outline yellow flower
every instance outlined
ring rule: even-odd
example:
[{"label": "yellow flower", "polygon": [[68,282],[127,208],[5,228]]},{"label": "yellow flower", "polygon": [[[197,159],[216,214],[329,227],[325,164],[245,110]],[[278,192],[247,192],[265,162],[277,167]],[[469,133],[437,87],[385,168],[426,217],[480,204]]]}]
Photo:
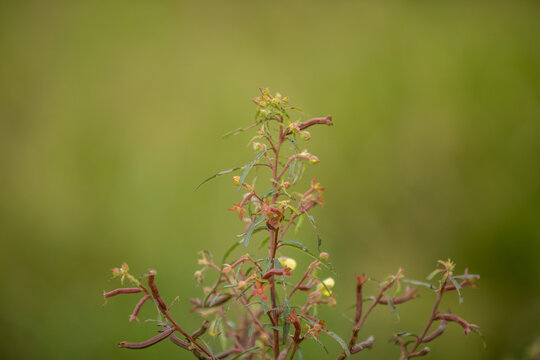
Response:
[{"label": "yellow flower", "polygon": [[318,284],[317,289],[318,290],[322,293],[323,296],[327,297],[331,295],[332,295],[332,292],[333,291],[329,290],[335,286],[335,281],[333,278],[329,277],[330,278],[324,279],[322,283]]},{"label": "yellow flower", "polygon": [[290,269],[290,270],[294,270],[296,267],[296,262],[294,259],[286,257],[281,257],[278,259],[283,267],[286,267]]}]

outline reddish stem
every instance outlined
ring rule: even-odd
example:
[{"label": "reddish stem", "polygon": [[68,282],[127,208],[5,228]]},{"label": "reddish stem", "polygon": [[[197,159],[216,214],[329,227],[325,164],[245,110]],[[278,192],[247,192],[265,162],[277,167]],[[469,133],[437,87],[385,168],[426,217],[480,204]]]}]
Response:
[{"label": "reddish stem", "polygon": [[137,349],[143,349],[153,345],[165,339],[171,335],[175,330],[174,328],[166,328],[164,331],[152,338],[148,340],[141,342],[134,343],[126,342],[125,341],[118,344],[119,349],[120,348]]},{"label": "reddish stem", "polygon": [[138,322],[139,322],[138,315],[142,307],[147,300],[151,299],[151,296],[149,295],[144,295],[136,305],[131,315],[130,316],[129,321],[135,320]]},{"label": "reddish stem", "polygon": [[423,341],[423,340],[430,328],[433,322],[436,318],[439,306],[443,296],[448,279],[448,276],[445,276],[444,280],[437,294],[437,298],[435,303],[430,317],[427,324],[422,333],[417,339],[409,353],[413,353]]}]

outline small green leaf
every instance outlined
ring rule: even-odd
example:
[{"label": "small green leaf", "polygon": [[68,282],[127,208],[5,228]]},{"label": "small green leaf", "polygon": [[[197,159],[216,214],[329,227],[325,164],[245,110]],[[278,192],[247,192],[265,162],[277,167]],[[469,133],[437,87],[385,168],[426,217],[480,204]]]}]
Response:
[{"label": "small green leaf", "polygon": [[327,336],[328,335],[338,342],[344,351],[348,359],[349,358],[350,360],[351,354],[347,345],[343,339],[335,333],[331,331],[326,332]]}]

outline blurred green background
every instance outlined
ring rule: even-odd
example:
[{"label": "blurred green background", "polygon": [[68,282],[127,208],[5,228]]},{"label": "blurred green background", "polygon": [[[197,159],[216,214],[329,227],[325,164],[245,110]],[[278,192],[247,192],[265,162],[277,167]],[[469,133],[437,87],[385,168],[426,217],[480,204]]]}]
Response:
[{"label": "blurred green background", "polygon": [[[152,323],[127,323],[135,297],[114,298],[102,309],[102,290],[115,288],[108,270],[126,260],[137,274],[156,267],[160,286],[166,299],[181,298],[173,312],[188,329],[196,327],[196,316],[187,312],[187,299],[200,293],[192,279],[198,249],[211,249],[219,256],[243,230],[235,215],[224,210],[239,198],[229,177],[217,179],[194,193],[193,188],[211,173],[249,162],[254,154],[246,145],[250,134],[222,141],[221,134],[252,122],[255,107],[250,101],[261,85],[290,96],[292,102],[314,116],[333,114],[335,127],[312,129],[313,140],[305,146],[322,160],[308,171],[327,187],[326,206],[315,211],[324,243],[339,271],[336,288],[340,308],[324,312],[328,326],[346,338],[350,328],[345,317],[353,304],[354,272],[365,272],[378,279],[403,267],[409,277],[423,279],[439,259],[451,257],[460,269],[482,274],[479,290],[465,289],[463,306],[452,295],[444,306],[482,327],[488,346],[485,351],[476,335],[467,336],[455,325],[433,347],[429,359],[524,359],[528,346],[540,336],[540,20],[539,2],[319,1],[233,1],[199,2],[159,1],[3,1],[0,6],[0,157],[1,311],[2,359],[144,359],[155,357],[188,358],[168,342],[138,353],[115,348],[118,341],[146,339],[154,331]],[[398,359],[398,349],[386,341],[392,332],[406,330],[419,333],[431,310],[432,296],[425,291],[419,301],[400,307],[400,322],[384,307],[377,310],[360,336],[376,335],[376,349],[357,358]],[[307,359],[327,358],[315,344],[305,349]],[[295,238],[314,247],[313,232],[307,228]],[[337,346],[327,337],[328,348],[337,352]],[[309,260],[291,252],[304,265]],[[142,318],[155,315],[148,308]]]}]

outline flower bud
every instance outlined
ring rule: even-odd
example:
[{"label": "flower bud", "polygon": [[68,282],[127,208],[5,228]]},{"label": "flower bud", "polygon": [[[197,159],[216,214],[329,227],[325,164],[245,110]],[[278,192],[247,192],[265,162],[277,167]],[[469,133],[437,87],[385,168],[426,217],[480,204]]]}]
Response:
[{"label": "flower bud", "polygon": [[240,182],[240,176],[233,176],[233,183],[236,185],[241,185]]},{"label": "flower bud", "polygon": [[198,283],[202,283],[203,279],[204,281],[204,276],[202,271],[200,270],[198,270],[194,272],[194,278]]},{"label": "flower bud", "polygon": [[254,142],[253,145],[253,149],[256,151],[258,151],[266,149],[266,145],[262,143],[256,142]]},{"label": "flower bud", "polygon": [[302,131],[301,133],[300,131],[300,135],[302,139],[302,140],[307,141],[311,139],[311,135],[310,132],[306,131]]},{"label": "flower bud", "polygon": [[310,162],[313,164],[319,163],[320,161],[318,157],[314,155],[313,154],[310,158]]},{"label": "flower bud", "polygon": [[118,268],[114,268],[112,269],[111,270],[111,271],[113,275],[114,276],[116,277],[121,275],[121,270]]},{"label": "flower bud", "polygon": [[294,133],[300,131],[298,123],[291,123],[289,126],[289,130]]},{"label": "flower bud", "polygon": [[320,258],[320,259],[324,260],[328,260],[329,258],[329,253],[325,252],[321,252],[319,256]]}]

